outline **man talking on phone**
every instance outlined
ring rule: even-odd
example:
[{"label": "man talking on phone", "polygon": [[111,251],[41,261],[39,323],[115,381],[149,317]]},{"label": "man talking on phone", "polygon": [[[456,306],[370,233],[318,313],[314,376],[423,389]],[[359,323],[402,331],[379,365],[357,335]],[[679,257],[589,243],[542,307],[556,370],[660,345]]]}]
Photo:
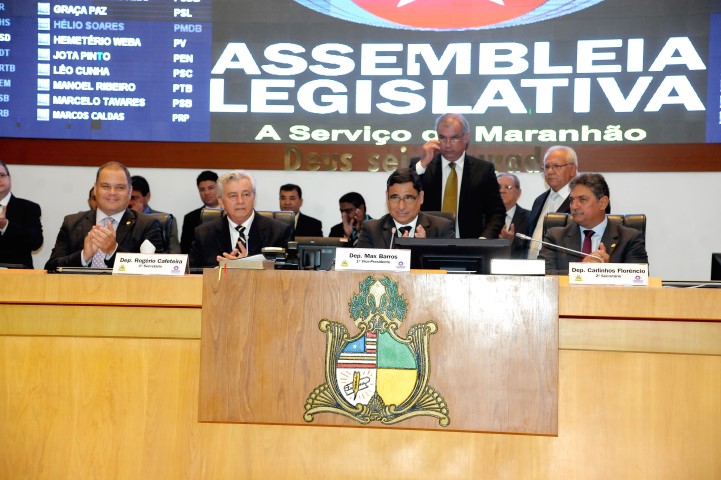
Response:
[{"label": "man talking on phone", "polygon": [[372,218],[366,212],[366,206],[364,198],[358,192],[350,192],[343,195],[339,200],[339,204],[342,222],[331,228],[329,236],[339,238],[343,237],[348,239],[348,245],[353,247],[357,244],[361,227],[364,221]]}]

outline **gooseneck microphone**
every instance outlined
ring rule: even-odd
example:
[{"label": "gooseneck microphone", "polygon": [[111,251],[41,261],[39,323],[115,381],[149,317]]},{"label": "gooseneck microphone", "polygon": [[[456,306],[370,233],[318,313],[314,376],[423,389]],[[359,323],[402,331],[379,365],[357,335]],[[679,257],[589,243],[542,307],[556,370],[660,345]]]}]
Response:
[{"label": "gooseneck microphone", "polygon": [[569,252],[574,253],[582,257],[588,256],[597,259],[600,263],[604,263],[604,260],[600,256],[585,253],[548,242],[540,240],[533,239],[527,235],[520,233],[516,233],[515,236],[524,240],[527,240],[543,244],[548,246],[554,248],[565,250]]},{"label": "gooseneck microphone", "polygon": [[393,227],[391,231],[392,232],[391,239],[389,247],[389,249],[391,249],[393,248],[393,244],[396,233],[397,232],[396,227]]}]

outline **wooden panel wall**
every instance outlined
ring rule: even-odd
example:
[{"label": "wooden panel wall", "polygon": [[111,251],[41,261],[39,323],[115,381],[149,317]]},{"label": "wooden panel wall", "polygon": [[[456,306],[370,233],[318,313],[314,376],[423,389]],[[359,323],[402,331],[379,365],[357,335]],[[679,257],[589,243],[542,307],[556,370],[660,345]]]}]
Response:
[{"label": "wooden panel wall", "polygon": [[[7,164],[97,166],[109,160],[120,161],[130,167],[204,168],[221,169],[243,168],[253,170],[315,170],[392,171],[398,166],[406,166],[409,159],[421,153],[421,145],[384,145],[292,144],[159,142],[95,141],[0,138],[0,149],[3,153],[3,159]],[[687,171],[721,171],[721,144],[649,144],[625,145],[572,145],[583,162],[583,171],[606,172]],[[539,159],[548,146],[485,145],[472,143],[468,150],[471,154],[493,160],[497,171],[538,171]],[[285,157],[289,147],[301,153],[302,159],[296,154]],[[397,160],[398,165],[383,165]]]}]

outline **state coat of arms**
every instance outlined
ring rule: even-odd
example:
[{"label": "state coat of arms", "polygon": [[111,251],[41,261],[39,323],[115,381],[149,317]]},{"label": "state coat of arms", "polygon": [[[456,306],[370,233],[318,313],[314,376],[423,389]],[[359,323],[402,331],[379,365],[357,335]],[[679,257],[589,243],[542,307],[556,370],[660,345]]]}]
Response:
[{"label": "state coat of arms", "polygon": [[375,421],[390,425],[418,416],[429,416],[437,418],[440,426],[449,426],[448,407],[440,393],[427,384],[430,374],[429,337],[438,330],[434,322],[415,324],[408,331],[406,339],[399,336],[397,331],[407,314],[408,306],[405,299],[398,291],[398,284],[386,275],[382,280],[370,275],[360,283],[360,292],[353,296],[349,304],[349,312],[360,332],[353,336],[343,324],[324,319],[319,323],[319,329],[326,334],[325,382],[314,389],[306,401],[304,419],[310,423],[318,413],[340,414],[365,424]]}]

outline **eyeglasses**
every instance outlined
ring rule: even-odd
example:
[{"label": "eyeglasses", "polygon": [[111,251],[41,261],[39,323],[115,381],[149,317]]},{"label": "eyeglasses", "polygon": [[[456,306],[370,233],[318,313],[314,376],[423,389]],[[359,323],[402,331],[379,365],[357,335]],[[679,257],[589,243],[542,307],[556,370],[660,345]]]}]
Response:
[{"label": "eyeglasses", "polygon": [[5,178],[10,176],[9,174],[1,173],[0,174],[0,179]]},{"label": "eyeglasses", "polygon": [[568,163],[564,164],[552,164],[544,165],[543,167],[544,171],[550,171],[548,170],[556,171],[563,167],[570,165],[572,165],[572,163]]},{"label": "eyeglasses", "polygon": [[440,143],[444,143],[457,144],[462,140],[462,137],[458,137],[456,136],[452,137],[448,138],[450,137],[439,136],[438,140]]},{"label": "eyeglasses", "polygon": [[415,202],[418,197],[417,196],[409,195],[402,196],[402,197],[396,194],[394,194],[390,196],[389,195],[388,199],[390,203],[396,204],[400,203],[401,199],[406,204]]},{"label": "eyeglasses", "polygon": [[512,190],[513,188],[517,188],[513,185],[500,185],[499,183],[500,190]]}]

